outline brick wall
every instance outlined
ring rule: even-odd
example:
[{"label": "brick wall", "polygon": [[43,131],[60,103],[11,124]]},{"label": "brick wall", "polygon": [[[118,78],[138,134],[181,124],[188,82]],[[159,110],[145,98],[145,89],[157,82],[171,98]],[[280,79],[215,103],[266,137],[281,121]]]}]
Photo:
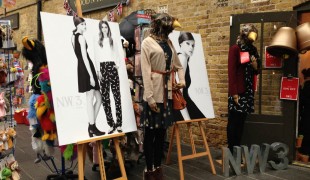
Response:
[{"label": "brick wall", "polygon": [[[227,115],[227,85],[228,81],[227,72],[227,58],[230,36],[229,26],[230,14],[236,14],[281,11],[291,11],[293,7],[307,1],[305,0],[270,0],[266,2],[258,3],[251,3],[251,0],[194,0],[132,0],[130,6],[124,6],[123,13],[123,17],[129,14],[133,11],[141,9],[152,9],[157,11],[158,6],[168,5],[168,13],[178,18],[183,27],[182,30],[201,34],[204,50],[214,109],[216,115],[216,119],[211,119],[207,122],[205,127],[209,141],[209,145],[219,147],[226,144],[226,128],[227,120],[221,116]],[[14,33],[14,39],[18,45],[18,49],[21,49],[20,41],[23,35],[27,35],[31,37],[36,37],[37,28],[36,6],[32,5],[13,12],[20,12],[20,28]],[[264,93],[274,95],[262,100],[264,105],[263,112],[272,114],[277,112],[281,106],[280,101],[277,100],[279,85],[273,82],[271,76],[280,76],[281,72],[273,71],[261,81],[263,81]],[[52,13],[65,14],[63,7],[63,1],[59,0],[47,0],[43,2],[43,11]],[[110,9],[100,10],[85,14],[84,17],[96,19],[100,19],[106,15]],[[11,9],[7,9],[8,15],[12,13],[9,11],[37,2],[35,0],[18,0],[16,6]],[[195,143],[200,144],[202,139],[199,135],[197,128],[194,128],[195,138]],[[185,128],[182,127],[183,141],[188,143],[188,137]],[[264,42],[270,41],[273,34],[269,34],[264,37]],[[266,30],[272,30],[273,26],[272,25],[265,27]],[[118,22],[122,19],[118,17]],[[56,26],[58,22],[53,22]]]}]

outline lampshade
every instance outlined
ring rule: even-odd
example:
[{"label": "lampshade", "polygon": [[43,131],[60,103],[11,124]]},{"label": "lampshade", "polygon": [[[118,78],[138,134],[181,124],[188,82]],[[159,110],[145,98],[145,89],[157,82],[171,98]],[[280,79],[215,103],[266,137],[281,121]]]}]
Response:
[{"label": "lampshade", "polygon": [[283,57],[284,55],[288,55],[293,56],[298,54],[297,47],[297,43],[296,34],[294,29],[290,27],[281,27],[276,33],[271,42],[270,46],[267,47],[267,52],[272,55],[278,57]]},{"label": "lampshade", "polygon": [[304,53],[308,50],[310,50],[310,22],[308,22],[300,25],[296,28],[296,32],[298,43],[298,49],[300,53]]}]

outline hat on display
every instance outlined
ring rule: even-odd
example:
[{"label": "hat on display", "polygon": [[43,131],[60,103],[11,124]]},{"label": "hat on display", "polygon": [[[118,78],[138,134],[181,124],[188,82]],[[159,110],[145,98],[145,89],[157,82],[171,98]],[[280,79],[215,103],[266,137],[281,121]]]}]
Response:
[{"label": "hat on display", "polygon": [[309,50],[310,50],[310,22],[308,22],[300,25],[296,28],[296,32],[298,43],[298,49],[300,53],[304,53]]},{"label": "hat on display", "polygon": [[270,46],[267,47],[267,52],[273,56],[279,57],[283,57],[284,55],[295,56],[298,54],[297,47],[297,43],[296,34],[294,29],[290,27],[281,27],[276,33],[271,42]]}]

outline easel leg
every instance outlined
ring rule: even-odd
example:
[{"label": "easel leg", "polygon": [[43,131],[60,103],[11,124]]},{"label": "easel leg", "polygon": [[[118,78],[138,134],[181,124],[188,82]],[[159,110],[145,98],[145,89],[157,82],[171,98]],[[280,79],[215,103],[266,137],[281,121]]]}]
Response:
[{"label": "easel leg", "polygon": [[214,166],[212,157],[210,151],[207,141],[206,136],[204,130],[202,126],[202,123],[200,122],[198,122],[201,133],[203,139],[204,145],[208,153],[209,163],[210,161],[211,169],[213,174],[217,174],[216,173]]},{"label": "easel leg", "polygon": [[78,168],[79,180],[84,180],[84,169],[85,155],[84,157],[85,144],[79,144],[77,145],[78,153]]},{"label": "easel leg", "polygon": [[180,174],[180,180],[184,180],[183,164],[182,155],[181,148],[180,135],[179,131],[179,127],[176,123],[175,128],[176,128],[175,130],[176,136],[177,150],[178,158],[178,162]]},{"label": "easel leg", "polygon": [[166,164],[170,164],[170,157],[172,149],[175,132],[175,129],[176,125],[174,124],[172,128],[173,128],[172,131],[172,133],[170,139],[169,147],[166,160]]},{"label": "easel leg", "polygon": [[187,123],[187,127],[189,135],[191,146],[192,150],[192,154],[196,154],[196,151],[193,137],[192,132],[191,123]]},{"label": "easel leg", "polygon": [[116,152],[116,154],[118,161],[122,176],[121,178],[117,178],[120,179],[127,180],[127,177],[124,165],[123,157],[119,146],[119,142],[118,137],[114,138],[113,139],[114,143]]},{"label": "easel leg", "polygon": [[101,180],[106,180],[106,176],[104,164],[104,160],[102,150],[102,145],[101,141],[96,141],[97,147],[98,156],[99,160],[99,168],[100,170]]},{"label": "easel leg", "polygon": [[119,134],[114,134],[107,136],[101,137],[97,137],[91,140],[89,140],[81,141],[77,143],[78,153],[78,175],[79,180],[84,180],[84,170],[85,164],[86,150],[86,146],[91,142],[96,142],[99,159],[99,163],[101,179],[104,180],[106,179],[106,175],[104,165],[104,161],[103,157],[101,140],[108,139],[113,139],[115,147],[117,159],[118,159],[119,165],[121,171],[122,177],[116,179],[123,180],[127,180],[127,177],[124,165],[124,161],[121,152],[119,145],[119,141],[118,138],[122,136],[125,136],[125,133],[117,133]]}]

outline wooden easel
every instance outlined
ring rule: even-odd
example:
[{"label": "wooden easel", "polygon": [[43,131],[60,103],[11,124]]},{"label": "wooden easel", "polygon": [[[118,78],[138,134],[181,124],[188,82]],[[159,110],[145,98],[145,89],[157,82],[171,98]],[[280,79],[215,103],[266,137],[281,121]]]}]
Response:
[{"label": "wooden easel", "polygon": [[126,135],[123,133],[117,133],[119,134],[115,134],[104,136],[98,137],[87,140],[81,141],[77,143],[78,153],[78,170],[79,180],[84,180],[84,170],[85,162],[86,150],[86,146],[88,146],[88,143],[96,141],[97,148],[99,160],[99,168],[100,172],[101,180],[106,180],[106,175],[104,165],[104,160],[102,150],[102,145],[101,140],[108,139],[113,139],[114,144],[116,152],[116,157],[118,161],[122,177],[116,179],[119,180],[127,180],[127,177],[124,165],[124,161],[122,155],[119,145],[119,137],[124,136]]},{"label": "wooden easel", "polygon": [[[191,159],[204,156],[208,156],[211,167],[212,172],[215,176],[216,173],[211,155],[209,148],[204,130],[202,126],[202,122],[209,120],[206,118],[202,118],[204,119],[199,119],[184,121],[180,121],[176,122],[173,126],[172,134],[171,135],[169,147],[166,162],[166,164],[170,164],[170,157],[172,149],[174,137],[175,134],[176,136],[176,141],[178,158],[178,162],[180,174],[180,180],[184,180],[183,164],[183,160]],[[188,131],[192,150],[192,154],[188,155],[182,156],[181,147],[180,136],[179,125],[182,125],[186,123]],[[192,123],[196,123],[197,122],[203,139],[203,143],[206,150],[206,151],[198,153],[196,151],[191,127]]]},{"label": "wooden easel", "polygon": [[[94,138],[87,140],[77,142],[78,154],[78,170],[79,180],[84,180],[84,171],[85,163],[86,147],[88,143],[96,141],[97,148],[99,160],[99,165],[101,180],[106,180],[106,175],[104,165],[104,160],[102,150],[102,145],[101,140],[108,139],[113,139],[114,144],[116,152],[116,157],[118,160],[119,165],[121,172],[122,177],[116,179],[119,180],[127,180],[127,177],[124,165],[124,163],[123,159],[119,145],[119,140],[118,138],[126,135],[123,133],[118,133],[120,134],[115,134]],[[80,0],[76,0],[76,4],[77,14],[80,17],[82,17],[82,11],[81,4]]]}]

